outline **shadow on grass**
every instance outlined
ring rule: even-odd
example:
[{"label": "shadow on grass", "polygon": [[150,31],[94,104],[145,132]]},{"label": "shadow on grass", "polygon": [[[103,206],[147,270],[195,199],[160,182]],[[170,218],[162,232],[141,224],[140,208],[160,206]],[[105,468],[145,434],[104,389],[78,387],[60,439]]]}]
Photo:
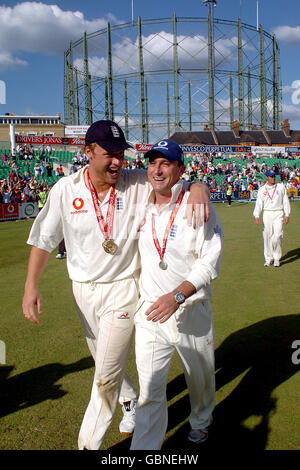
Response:
[{"label": "shadow on grass", "polygon": [[300,248],[298,248],[293,250],[292,250],[285,254],[281,259],[280,264],[282,265],[290,263],[295,261],[298,259],[300,259]]},{"label": "shadow on grass", "polygon": [[[210,428],[210,439],[199,446],[187,442],[187,437],[190,427],[188,421],[181,425],[188,418],[190,411],[190,407],[188,395],[184,396],[169,407],[168,413],[169,417],[168,431],[180,425],[178,430],[168,439],[164,443],[162,450],[168,452],[172,450],[188,449],[192,452],[207,451],[211,452],[216,450],[245,449],[256,451],[265,449],[268,440],[270,414],[276,410],[276,398],[272,397],[273,390],[299,371],[299,366],[293,364],[291,358],[293,351],[291,345],[295,339],[300,339],[300,314],[270,318],[244,328],[228,336],[216,351],[216,387],[221,397],[223,387],[244,373],[244,375],[231,393],[217,404],[214,413],[214,421]],[[168,384],[167,393],[168,400],[175,397],[186,389],[184,374],[178,376]],[[127,439],[109,450],[124,450],[129,448],[131,439]],[[243,423],[249,419],[248,427]]]},{"label": "shadow on grass", "polygon": [[88,357],[71,364],[65,365],[58,363],[49,364],[21,373],[10,378],[9,375],[15,367],[11,366],[0,366],[0,418],[21,409],[23,409],[49,399],[58,399],[67,393],[59,387],[61,386],[55,384],[58,380],[68,374],[94,367],[94,362],[92,358]]}]

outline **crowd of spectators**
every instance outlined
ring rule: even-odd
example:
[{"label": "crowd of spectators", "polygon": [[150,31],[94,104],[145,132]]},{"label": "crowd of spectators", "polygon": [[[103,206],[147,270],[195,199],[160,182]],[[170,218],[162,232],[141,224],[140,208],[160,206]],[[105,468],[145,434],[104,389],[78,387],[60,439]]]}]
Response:
[{"label": "crowd of spectators", "polygon": [[[65,171],[62,164],[57,165],[54,171],[53,164],[50,160],[52,149],[51,145],[34,148],[29,144],[24,145],[18,145],[8,156],[4,151],[1,157],[2,165],[9,168],[9,175],[0,181],[0,203],[14,203],[37,202],[40,209],[44,204],[48,194],[55,180],[50,185],[47,181],[48,177],[61,177],[65,176]],[[80,149],[74,157],[69,173],[73,173],[77,171],[88,163],[88,158]],[[22,172],[19,171],[22,167]]]},{"label": "crowd of spectators", "polygon": [[79,150],[76,155],[75,154],[72,160],[72,164],[70,170],[70,172],[71,174],[77,171],[83,167],[89,162],[88,158],[86,154],[80,150]]},{"label": "crowd of spectators", "polygon": [[12,180],[10,176],[0,182],[0,203],[8,204],[9,203],[14,203],[37,202],[40,208],[44,205],[45,201],[44,197],[44,193],[48,194],[50,190],[49,185],[42,182],[38,182],[35,178],[27,173],[20,177],[15,172]]},{"label": "crowd of spectators", "polygon": [[[258,160],[251,152],[247,154],[239,154],[231,155],[216,153],[201,153],[192,155],[187,164],[183,179],[194,181],[200,181],[208,186],[211,192],[227,191],[230,185],[233,192],[259,189],[265,180],[262,175],[269,169],[273,169],[288,189],[295,188],[300,190],[300,167],[296,167],[296,162],[283,162],[279,156],[276,160],[267,158]],[[65,177],[64,167],[60,164],[54,169],[50,157],[52,150],[51,146],[42,146],[38,149],[34,149],[31,145],[20,145],[9,155],[2,153],[2,164],[9,167],[9,176],[2,180],[0,184],[0,203],[22,202],[37,202],[41,208],[51,187],[47,181],[48,176]],[[80,149],[71,161],[70,173],[76,172],[88,163],[88,158]],[[124,169],[147,168],[147,162],[142,153],[137,155],[134,160],[124,159]],[[19,171],[19,166],[22,166],[22,177]],[[290,156],[290,161],[294,158]]]},{"label": "crowd of spectators", "polygon": [[265,183],[264,175],[268,169],[273,169],[275,173],[279,178],[287,187],[294,187],[300,190],[300,168],[296,166],[296,162],[290,166],[288,161],[283,162],[278,159],[274,163],[274,159],[270,159],[272,163],[268,163],[268,157],[259,163],[255,155],[238,155],[230,156],[223,154],[221,158],[217,154],[208,153],[204,154],[195,154],[186,166],[186,170],[183,176],[184,179],[191,180],[198,180],[207,185],[211,192],[215,192],[226,191],[229,184],[233,187],[233,191],[241,191],[256,190]]},{"label": "crowd of spectators", "polygon": [[[283,183],[289,188],[294,187],[300,190],[300,168],[296,166],[296,161],[292,165],[286,160],[288,156],[277,155],[276,164],[272,158],[272,163],[268,163],[268,157],[258,163],[256,155],[251,153],[247,154],[238,154],[230,155],[218,152],[192,154],[186,166],[186,170],[182,177],[184,179],[194,181],[200,181],[208,186],[211,192],[227,191],[228,185],[232,186],[234,191],[240,191],[255,190],[265,183],[264,173],[269,169],[273,169]],[[132,161],[128,160],[124,161],[124,167],[132,169],[139,168],[147,168],[147,163],[142,154]],[[288,160],[294,160],[293,156],[289,155]],[[282,162],[283,157],[286,161]]]},{"label": "crowd of spectators", "polygon": [[[0,203],[14,203],[37,202],[40,209],[44,205],[47,195],[51,188],[46,181],[46,176],[52,176],[53,172],[53,165],[46,159],[51,149],[45,150],[41,148],[39,153],[34,151],[31,145],[19,145],[13,150],[9,156],[4,152],[1,157],[2,163],[5,167],[9,167],[9,172],[8,176],[0,181]],[[31,164],[33,159],[37,159],[34,166]],[[21,167],[22,171],[20,172]]]}]

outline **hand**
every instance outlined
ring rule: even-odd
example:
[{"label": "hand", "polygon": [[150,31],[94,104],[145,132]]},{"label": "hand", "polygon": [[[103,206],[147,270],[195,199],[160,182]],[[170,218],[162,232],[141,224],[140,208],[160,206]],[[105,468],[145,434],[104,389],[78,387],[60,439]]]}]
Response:
[{"label": "hand", "polygon": [[147,320],[150,321],[163,323],[167,321],[173,314],[178,308],[178,304],[175,300],[173,293],[169,293],[160,297],[145,313],[147,316]]},{"label": "hand", "polygon": [[198,228],[203,222],[207,223],[209,219],[210,215],[210,208],[209,204],[210,198],[210,193],[208,188],[205,184],[193,183],[190,188],[190,194],[187,201],[186,208],[185,216],[183,217],[187,219],[187,223],[190,227],[193,224],[194,229]]},{"label": "hand", "polygon": [[285,224],[288,224],[289,222],[289,216],[285,216],[284,218]]},{"label": "hand", "polygon": [[258,217],[256,217],[255,220],[254,219],[256,225],[259,225],[260,222],[260,218]]},{"label": "hand", "polygon": [[22,303],[23,313],[25,317],[25,318],[33,323],[37,324],[41,324],[37,316],[36,315],[36,310],[39,315],[43,314],[42,313],[42,305],[41,296],[38,290],[39,289],[34,289],[26,291],[25,292]]}]

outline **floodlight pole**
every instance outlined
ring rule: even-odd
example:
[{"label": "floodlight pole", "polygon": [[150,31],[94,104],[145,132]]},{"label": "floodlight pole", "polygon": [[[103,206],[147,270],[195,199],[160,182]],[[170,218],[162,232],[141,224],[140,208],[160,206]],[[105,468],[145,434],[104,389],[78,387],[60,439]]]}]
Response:
[{"label": "floodlight pole", "polygon": [[217,4],[217,0],[202,0],[204,5],[205,5],[209,8],[208,15],[208,70],[209,92],[209,128],[213,129],[215,124],[214,101],[215,100],[214,89],[215,67],[214,42],[214,8]]}]

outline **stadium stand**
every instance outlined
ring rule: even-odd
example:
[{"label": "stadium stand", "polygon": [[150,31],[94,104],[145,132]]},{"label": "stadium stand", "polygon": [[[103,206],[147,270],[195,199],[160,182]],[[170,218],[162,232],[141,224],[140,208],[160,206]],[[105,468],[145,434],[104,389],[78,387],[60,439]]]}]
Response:
[{"label": "stadium stand", "polygon": [[[198,180],[208,185],[211,191],[222,191],[230,181],[237,190],[258,189],[266,180],[265,171],[270,168],[274,169],[276,174],[276,181],[282,181],[286,183],[292,181],[295,188],[300,189],[300,158],[290,156],[286,158],[271,156],[255,156],[251,154],[224,154],[220,156],[217,152],[207,153],[189,154],[185,157],[186,171],[183,176],[185,179]],[[9,184],[11,192],[13,185],[17,185],[19,189],[24,190],[28,184],[29,177],[33,187],[49,191],[55,182],[63,176],[76,171],[87,163],[83,155],[81,161],[78,160],[78,151],[62,150],[52,150],[50,155],[46,152],[41,158],[39,149],[34,149],[31,159],[18,155],[12,156],[9,148],[0,149],[0,175],[1,185],[0,202],[1,202],[4,184]],[[135,159],[127,155],[124,164],[124,168],[146,168],[147,163],[142,155]],[[212,145],[212,132],[201,133],[201,144],[205,139],[205,144]],[[222,142],[232,142],[233,131],[222,132]],[[276,135],[270,131],[273,140],[284,137],[277,135],[279,131],[275,131]],[[42,163],[44,167],[43,174],[35,168],[39,167]],[[58,167],[62,167],[63,175],[58,174]],[[261,144],[265,144],[260,131]],[[193,141],[197,142],[197,132],[194,136]],[[217,138],[221,139],[220,135],[215,131]],[[7,160],[3,159],[3,155],[7,155]],[[16,174],[12,181],[12,173]]]}]

